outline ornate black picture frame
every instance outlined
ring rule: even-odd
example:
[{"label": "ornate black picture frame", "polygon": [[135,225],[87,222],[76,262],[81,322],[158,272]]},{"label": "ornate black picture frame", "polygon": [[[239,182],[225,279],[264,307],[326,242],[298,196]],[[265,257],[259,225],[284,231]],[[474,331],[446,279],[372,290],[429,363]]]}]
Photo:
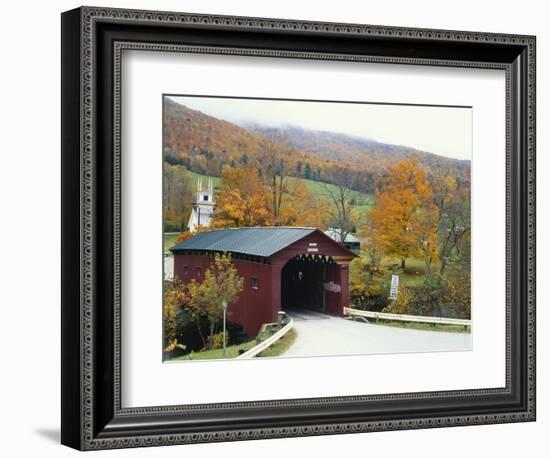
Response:
[{"label": "ornate black picture frame", "polygon": [[[535,419],[535,37],[528,36],[252,18],[82,7],[62,14],[62,444],[82,450],[392,430],[527,421]],[[505,388],[340,397],[130,408],[121,407],[120,300],[120,77],[120,56],[123,49],[313,59],[501,69],[506,71],[506,199],[506,384]]]}]

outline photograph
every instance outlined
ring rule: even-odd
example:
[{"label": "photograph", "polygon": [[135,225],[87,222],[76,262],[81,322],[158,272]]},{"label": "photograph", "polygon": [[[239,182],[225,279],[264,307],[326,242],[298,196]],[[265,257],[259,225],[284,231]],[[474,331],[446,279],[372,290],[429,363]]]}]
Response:
[{"label": "photograph", "polygon": [[471,267],[472,107],[343,101],[276,99],[174,94],[162,94],[162,154],[163,173],[162,250],[163,268],[162,361],[172,363],[195,361],[334,356],[403,353],[472,351]]}]

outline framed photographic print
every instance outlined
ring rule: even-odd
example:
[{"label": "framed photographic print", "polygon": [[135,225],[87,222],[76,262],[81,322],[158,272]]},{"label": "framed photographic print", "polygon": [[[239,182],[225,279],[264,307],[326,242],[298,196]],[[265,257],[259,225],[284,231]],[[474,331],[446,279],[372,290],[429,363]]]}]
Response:
[{"label": "framed photographic print", "polygon": [[62,444],[83,450],[527,421],[535,420],[535,37],[529,36],[82,7],[62,14]]}]

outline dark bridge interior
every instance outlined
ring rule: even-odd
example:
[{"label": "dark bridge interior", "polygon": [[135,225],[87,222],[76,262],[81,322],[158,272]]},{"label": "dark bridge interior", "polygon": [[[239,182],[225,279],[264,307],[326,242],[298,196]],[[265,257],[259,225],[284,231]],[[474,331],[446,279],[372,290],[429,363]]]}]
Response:
[{"label": "dark bridge interior", "polygon": [[302,256],[291,260],[286,264],[282,271],[281,282],[281,304],[283,310],[302,309],[309,309],[321,312],[325,310],[323,285],[324,277],[325,261],[320,257],[308,257]]}]

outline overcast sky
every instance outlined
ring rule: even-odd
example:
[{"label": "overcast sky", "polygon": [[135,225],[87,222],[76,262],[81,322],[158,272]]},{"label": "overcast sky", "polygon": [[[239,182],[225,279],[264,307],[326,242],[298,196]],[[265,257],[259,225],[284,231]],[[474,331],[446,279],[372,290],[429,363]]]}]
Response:
[{"label": "overcast sky", "polygon": [[177,96],[169,96],[172,100],[214,117],[238,124],[253,123],[271,126],[293,125],[308,129],[337,132],[370,139],[385,143],[407,146],[445,156],[460,159],[471,159],[472,141],[472,108],[369,104],[361,103],[308,102],[280,100],[247,99]]}]

